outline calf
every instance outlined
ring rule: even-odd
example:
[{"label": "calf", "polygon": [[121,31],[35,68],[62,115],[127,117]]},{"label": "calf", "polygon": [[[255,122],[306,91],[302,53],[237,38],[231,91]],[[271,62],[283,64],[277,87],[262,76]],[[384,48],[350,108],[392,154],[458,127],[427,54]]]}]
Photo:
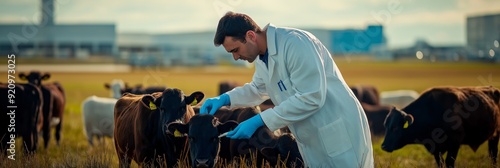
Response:
[{"label": "calf", "polygon": [[[221,138],[220,150],[226,152],[221,152],[219,156],[220,158],[228,161],[233,159],[234,157],[251,158],[250,155],[254,154],[258,166],[262,165],[262,159],[267,160],[273,166],[280,162],[277,156],[269,152],[265,155],[261,150],[277,149],[275,154],[279,154],[282,156],[287,156],[292,153],[287,161],[288,165],[292,165],[295,160],[302,160],[299,153],[297,145],[294,139],[289,144],[287,141],[280,141],[281,136],[277,136],[266,127],[265,126],[259,127],[250,139],[234,140],[230,140],[226,138]],[[259,113],[256,108],[252,107],[229,109],[226,106],[221,108],[213,115],[221,122],[229,122],[231,121],[242,122],[250,118]],[[191,129],[205,129],[198,127],[194,127]],[[173,131],[174,129],[169,127],[169,131]],[[291,148],[289,147],[295,145],[296,148]],[[281,142],[287,142],[284,144],[278,144]],[[280,146],[283,150],[278,150]],[[215,158],[210,158],[210,160],[215,160]],[[218,133],[224,133],[223,131]]]},{"label": "calf", "polygon": [[[32,153],[37,149],[38,139],[38,131],[41,127],[40,123],[42,122],[42,109],[43,103],[42,94],[39,88],[31,84],[0,84],[0,92],[7,94],[0,98],[0,108],[5,116],[2,116],[0,120],[0,150],[9,156],[9,158],[15,156],[15,138],[18,136],[22,137],[23,141],[22,145],[25,153]],[[13,95],[10,100],[8,95]]]},{"label": "calf", "polygon": [[51,75],[48,73],[43,74],[38,71],[32,71],[27,75],[23,73],[18,74],[21,80],[27,80],[29,83],[39,87],[42,92],[43,102],[43,131],[44,145],[47,149],[50,138],[50,128],[55,126],[55,134],[56,142],[58,146],[60,145],[61,133],[62,132],[63,116],[66,102],[64,90],[61,84],[57,82],[42,84],[42,81],[49,79]]},{"label": "calf", "polygon": [[[220,123],[218,119],[212,115],[206,114],[201,115],[195,115],[189,122],[185,124],[178,122],[170,123],[168,126],[168,132],[176,134],[174,133],[188,134],[189,143],[190,147],[190,155],[192,167],[214,167],[217,162],[217,157],[219,156],[220,140],[218,136],[223,133],[227,132],[233,129],[237,126],[237,122],[231,120],[223,123]],[[227,144],[222,144],[223,147],[227,146]]]},{"label": "calf", "polygon": [[500,91],[492,87],[436,87],[426,91],[417,99],[401,110],[394,108],[389,112],[385,121],[386,133],[384,141],[382,144],[382,149],[389,152],[399,149],[408,144],[423,144],[430,153],[433,154],[438,166],[441,167],[443,162],[443,154],[447,152],[445,163],[447,167],[454,167],[454,163],[461,144],[465,144],[470,146],[475,152],[484,141],[488,140],[489,153],[494,165],[496,161],[498,149],[500,117],[498,104],[500,95]]},{"label": "calf", "polygon": [[98,140],[103,140],[103,137],[108,137],[113,138],[114,122],[114,108],[116,103],[118,99],[110,98],[106,98],[94,96],[90,96],[84,100],[81,104],[82,115],[84,134],[85,134],[90,145],[93,146],[93,137],[96,136]]},{"label": "calf", "polygon": [[[168,123],[178,120],[182,120],[187,123],[194,113],[190,105],[194,101],[199,102],[203,99],[204,94],[200,92],[194,92],[189,96],[185,96],[181,90],[173,88],[169,88],[164,91],[151,94],[142,95],[126,94],[119,99],[115,105],[114,120],[115,124],[114,131],[114,137],[115,147],[119,160],[120,167],[129,167],[132,159],[141,166],[152,163],[157,167],[166,163],[168,167],[173,167],[182,153],[183,146],[176,145],[185,143],[175,143],[176,138],[171,135],[166,135],[166,127]],[[162,158],[166,162],[159,162],[157,158]]]}]

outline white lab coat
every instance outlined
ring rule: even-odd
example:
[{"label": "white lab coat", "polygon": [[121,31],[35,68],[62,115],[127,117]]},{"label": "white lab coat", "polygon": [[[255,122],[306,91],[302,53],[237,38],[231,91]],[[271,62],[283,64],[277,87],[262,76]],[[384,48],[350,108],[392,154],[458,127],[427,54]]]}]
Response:
[{"label": "white lab coat", "polygon": [[269,96],[276,106],[260,113],[265,125],[274,131],[287,125],[296,138],[300,151],[307,166],[312,167],[337,167],[341,168],[356,167],[374,167],[370,132],[366,116],[360,104],[346,83],[326,47],[313,35],[305,31],[291,28],[277,27],[269,23],[265,28],[267,37],[268,61],[268,69],[263,61],[257,58],[254,63],[256,69],[252,81],[241,87],[236,88],[228,92],[232,107],[253,106],[260,104]]}]

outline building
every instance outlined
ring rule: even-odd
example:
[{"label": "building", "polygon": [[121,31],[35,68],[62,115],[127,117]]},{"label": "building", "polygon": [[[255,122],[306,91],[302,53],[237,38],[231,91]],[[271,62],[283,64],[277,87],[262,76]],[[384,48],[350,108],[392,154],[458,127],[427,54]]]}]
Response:
[{"label": "building", "polygon": [[37,24],[0,24],[0,54],[5,55],[11,53],[15,53],[22,57],[43,56],[61,58],[75,57],[84,59],[91,55],[116,55],[117,51],[116,38],[116,26],[113,24],[58,24],[54,23],[54,0],[42,0],[42,14],[41,23]]},{"label": "building", "polygon": [[500,39],[500,13],[495,14],[481,15],[475,16],[471,16],[467,17],[467,25],[466,29],[467,33],[467,51],[471,58],[480,59],[489,59],[493,60],[500,61],[500,49],[499,45]]},{"label": "building", "polygon": [[[221,47],[214,47],[213,41],[214,31],[176,33],[169,34],[117,33],[115,24],[55,24],[54,19],[54,0],[42,0],[41,10],[42,14],[41,23],[37,24],[0,24],[0,54],[4,55],[15,53],[20,57],[33,57],[37,56],[61,58],[72,58],[87,59],[90,55],[113,56],[135,66],[147,66],[152,65],[167,66],[186,65],[190,66],[218,64],[230,64],[245,65],[246,61],[233,61],[231,56]],[[393,59],[387,49],[387,42],[381,25],[370,25],[365,29],[346,29],[342,30],[324,29],[305,29],[318,37],[334,56],[374,55],[376,59]]]}]

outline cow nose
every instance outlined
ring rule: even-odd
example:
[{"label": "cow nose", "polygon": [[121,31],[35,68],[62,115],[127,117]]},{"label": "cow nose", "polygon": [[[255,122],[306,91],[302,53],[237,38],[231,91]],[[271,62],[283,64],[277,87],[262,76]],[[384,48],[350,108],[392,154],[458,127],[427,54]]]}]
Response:
[{"label": "cow nose", "polygon": [[196,163],[196,167],[199,168],[206,168],[210,167],[208,165],[208,159],[196,159],[195,161]]},{"label": "cow nose", "polygon": [[391,152],[392,152],[391,148],[390,150],[387,145],[382,145],[382,147],[381,147],[384,151]]}]

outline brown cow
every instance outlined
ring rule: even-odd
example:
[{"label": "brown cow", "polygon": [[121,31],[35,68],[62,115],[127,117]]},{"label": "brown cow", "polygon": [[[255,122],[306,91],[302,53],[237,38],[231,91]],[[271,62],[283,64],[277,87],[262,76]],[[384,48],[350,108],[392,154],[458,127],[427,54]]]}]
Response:
[{"label": "brown cow", "polygon": [[61,84],[57,82],[42,84],[42,81],[50,79],[50,74],[46,73],[42,75],[42,73],[38,71],[32,71],[27,75],[23,74],[25,73],[20,73],[19,76],[21,80],[26,80],[33,85],[37,86],[41,89],[43,97],[43,131],[44,145],[47,149],[50,138],[50,128],[55,126],[55,136],[57,145],[59,146],[61,137],[64,110],[66,101],[65,96],[64,90]]},{"label": "brown cow", "polygon": [[492,87],[436,87],[426,91],[417,99],[401,110],[393,108],[389,113],[385,121],[386,133],[382,147],[383,150],[390,152],[401,148],[408,144],[423,144],[430,153],[433,154],[438,166],[441,167],[443,162],[443,154],[447,153],[445,163],[447,167],[453,167],[461,144],[469,145],[475,152],[484,141],[488,140],[489,153],[494,165],[496,163],[500,130],[500,112],[499,108],[500,96],[500,91]]},{"label": "brown cow", "polygon": [[[140,95],[126,94],[116,102],[114,117],[114,139],[116,151],[119,159],[120,167],[129,167],[132,159],[140,165],[149,164],[153,164],[157,167],[162,166],[174,167],[184,147],[179,145],[185,144],[186,138],[177,139],[171,135],[166,135],[166,127],[168,123],[178,120],[182,120],[186,123],[195,114],[190,104],[194,102],[201,102],[204,96],[203,92],[194,92],[189,96],[185,96],[181,90],[173,88],[169,88],[164,91],[151,94]],[[159,162],[157,158],[162,158],[166,162]]]},{"label": "brown cow", "polygon": [[380,103],[380,96],[378,91],[376,87],[372,85],[355,85],[350,87],[354,94],[358,99],[360,102],[364,102],[371,105],[379,105]]}]

